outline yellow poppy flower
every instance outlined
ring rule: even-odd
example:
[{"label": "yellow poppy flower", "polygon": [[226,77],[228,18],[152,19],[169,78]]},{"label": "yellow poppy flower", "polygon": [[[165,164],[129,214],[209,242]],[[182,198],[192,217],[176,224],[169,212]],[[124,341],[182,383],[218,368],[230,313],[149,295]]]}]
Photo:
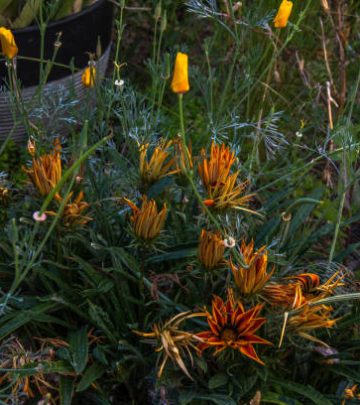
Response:
[{"label": "yellow poppy flower", "polygon": [[188,55],[180,52],[178,52],[176,56],[174,72],[173,77],[171,84],[171,88],[174,93],[180,93],[180,94],[188,92],[190,88],[188,77]]},{"label": "yellow poppy flower", "polygon": [[12,32],[4,27],[0,27],[0,40],[2,51],[2,52],[7,58],[12,59],[16,56],[18,52],[18,48],[15,42],[14,36],[13,36]]},{"label": "yellow poppy flower", "polygon": [[83,74],[82,77],[82,82],[85,87],[90,88],[94,86],[95,82],[96,73],[96,69],[94,66],[90,66],[85,69]]},{"label": "yellow poppy flower", "polygon": [[274,24],[275,28],[285,28],[287,25],[288,20],[292,11],[293,3],[292,1],[284,0],[283,0],[274,19]]}]

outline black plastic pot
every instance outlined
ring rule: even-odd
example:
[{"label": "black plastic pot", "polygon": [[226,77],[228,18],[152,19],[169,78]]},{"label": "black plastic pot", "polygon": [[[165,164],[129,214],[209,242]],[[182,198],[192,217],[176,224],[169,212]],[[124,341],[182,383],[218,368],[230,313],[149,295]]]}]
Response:
[{"label": "black plastic pot", "polygon": [[[98,39],[100,39],[102,51],[108,48],[111,41],[113,8],[113,4],[107,0],[99,0],[94,4],[86,8],[82,11],[60,20],[49,23],[46,29],[44,48],[44,59],[48,60],[52,59],[54,52],[54,44],[57,37],[57,33],[62,32],[61,42],[62,44],[57,54],[55,62],[69,66],[72,62],[76,68],[82,69],[87,66],[89,58],[88,52],[95,53],[97,47]],[[22,59],[21,57],[40,58],[41,40],[39,26],[31,26],[26,28],[13,31],[17,45],[19,49],[19,53],[16,61],[18,77],[25,88],[39,83],[39,62]],[[71,73],[69,69],[57,66],[53,66],[48,81],[49,82],[63,78]],[[4,84],[4,79],[7,78],[7,69],[4,63],[0,63],[0,84]]]}]

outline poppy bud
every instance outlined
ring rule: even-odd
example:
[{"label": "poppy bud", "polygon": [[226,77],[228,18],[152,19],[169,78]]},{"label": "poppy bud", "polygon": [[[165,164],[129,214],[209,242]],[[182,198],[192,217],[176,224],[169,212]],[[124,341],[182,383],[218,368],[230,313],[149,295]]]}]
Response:
[{"label": "poppy bud", "polygon": [[82,77],[82,82],[85,87],[90,88],[94,86],[96,73],[96,69],[94,66],[90,66],[85,69],[83,74]]},{"label": "poppy bud", "polygon": [[12,59],[16,56],[18,52],[18,48],[15,42],[14,36],[13,36],[12,32],[4,27],[0,27],[0,40],[2,51],[2,52],[7,58]]},{"label": "poppy bud", "polygon": [[174,72],[173,77],[171,84],[171,88],[174,93],[185,93],[189,91],[190,87],[188,79],[188,55],[184,53],[178,52],[176,56]]},{"label": "poppy bud", "polygon": [[275,28],[285,28],[287,25],[288,20],[292,11],[293,3],[292,1],[284,0],[283,0],[274,19],[274,24]]}]

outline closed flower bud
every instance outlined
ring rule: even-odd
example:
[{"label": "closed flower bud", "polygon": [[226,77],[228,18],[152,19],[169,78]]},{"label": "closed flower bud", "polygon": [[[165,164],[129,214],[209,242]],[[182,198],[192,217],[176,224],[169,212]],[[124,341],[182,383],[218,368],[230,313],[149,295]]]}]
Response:
[{"label": "closed flower bud", "polygon": [[91,65],[85,69],[83,74],[82,77],[82,82],[85,87],[89,88],[93,87],[95,83],[96,69],[95,67]]},{"label": "closed flower bud", "polygon": [[16,56],[18,52],[18,48],[15,42],[14,36],[13,36],[12,32],[4,27],[0,27],[0,40],[2,52],[7,58],[12,59]]},{"label": "closed flower bud", "polygon": [[275,28],[285,28],[287,25],[288,20],[292,11],[293,3],[292,1],[284,0],[283,0],[274,19],[274,24]]},{"label": "closed flower bud", "polygon": [[180,93],[180,94],[188,92],[190,88],[188,77],[188,55],[184,53],[178,52],[176,56],[174,72],[173,77],[171,84],[171,88],[174,93]]}]

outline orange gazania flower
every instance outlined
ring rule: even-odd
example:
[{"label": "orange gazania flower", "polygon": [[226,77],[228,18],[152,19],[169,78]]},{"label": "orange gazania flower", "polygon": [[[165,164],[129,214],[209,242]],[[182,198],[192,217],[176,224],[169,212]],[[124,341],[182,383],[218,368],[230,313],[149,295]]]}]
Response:
[{"label": "orange gazania flower", "polygon": [[148,200],[147,196],[143,196],[141,208],[139,208],[132,202],[124,197],[124,201],[129,205],[132,210],[131,222],[132,222],[135,235],[140,238],[146,240],[152,240],[157,237],[164,226],[166,218],[167,212],[167,208],[165,203],[163,207],[159,213],[155,200]]},{"label": "orange gazania flower", "polygon": [[284,0],[283,0],[274,19],[274,24],[275,28],[285,28],[287,25],[288,20],[292,11],[293,3],[292,1]]},{"label": "orange gazania flower", "polygon": [[220,145],[216,145],[213,140],[211,145],[210,152],[210,157],[208,160],[205,149],[202,149],[201,153],[202,157],[202,162],[198,166],[198,171],[203,184],[208,193],[219,183],[224,184],[229,176],[231,168],[236,159],[235,156],[235,152],[231,151],[229,147],[225,146],[225,144]]},{"label": "orange gazania flower", "polygon": [[92,66],[88,66],[84,71],[82,75],[82,82],[85,87],[90,88],[94,86],[95,82],[96,74],[96,70],[95,66],[91,65]]},{"label": "orange gazania flower", "polygon": [[258,251],[254,252],[254,243],[253,239],[248,245],[243,239],[240,249],[240,253],[242,254],[244,262],[248,267],[246,268],[234,264],[231,258],[229,263],[234,279],[234,281],[242,296],[247,296],[255,294],[262,290],[273,274],[274,270],[267,273],[267,268],[268,256],[266,246],[261,247]]},{"label": "orange gazania flower", "polygon": [[161,178],[179,172],[180,170],[176,168],[176,163],[175,158],[171,157],[170,153],[170,149],[173,144],[173,141],[167,141],[161,140],[159,145],[155,147],[149,160],[148,155],[149,144],[145,144],[140,146],[139,150],[140,156],[140,162],[139,169],[141,178],[145,184],[151,184],[157,181]]},{"label": "orange gazania flower", "polygon": [[199,244],[199,259],[206,269],[212,269],[216,267],[223,260],[225,248],[224,242],[219,231],[214,233],[203,229],[201,232]]},{"label": "orange gazania flower", "polygon": [[188,76],[188,55],[184,53],[178,52],[176,56],[175,65],[172,82],[171,83],[171,88],[174,93],[182,94],[188,92],[190,88]]},{"label": "orange gazania flower", "polygon": [[212,312],[205,312],[210,330],[201,332],[195,335],[203,341],[197,345],[200,352],[212,346],[215,350],[214,354],[216,355],[229,348],[239,351],[245,356],[263,365],[264,363],[258,356],[254,348],[253,344],[271,344],[270,342],[254,334],[266,321],[266,319],[258,317],[263,305],[258,305],[246,311],[240,301],[235,300],[233,291],[229,289],[226,303],[219,296],[214,296],[212,303]]},{"label": "orange gazania flower", "polygon": [[238,184],[239,171],[230,174],[231,168],[235,160],[235,154],[230,149],[223,144],[220,146],[216,145],[212,142],[209,159],[207,158],[205,150],[202,150],[202,161],[198,166],[198,172],[209,197],[203,201],[205,205],[219,210],[230,208],[238,209],[254,213],[254,212],[246,207],[247,203],[252,199],[253,195],[243,195],[248,184],[249,183],[245,182]]},{"label": "orange gazania flower", "polygon": [[0,27],[0,45],[1,43],[2,52],[7,58],[12,59],[16,56],[18,52],[18,48],[15,42],[14,36],[10,30],[5,28],[6,27]]},{"label": "orange gazania flower", "polygon": [[61,151],[61,147],[60,143],[57,138],[54,143],[54,149],[52,153],[41,156],[39,158],[35,158],[35,145],[33,142],[31,145],[31,150],[29,149],[33,156],[32,165],[29,169],[24,167],[23,169],[28,175],[33,184],[37,189],[42,196],[47,196],[60,180],[62,175]]}]

